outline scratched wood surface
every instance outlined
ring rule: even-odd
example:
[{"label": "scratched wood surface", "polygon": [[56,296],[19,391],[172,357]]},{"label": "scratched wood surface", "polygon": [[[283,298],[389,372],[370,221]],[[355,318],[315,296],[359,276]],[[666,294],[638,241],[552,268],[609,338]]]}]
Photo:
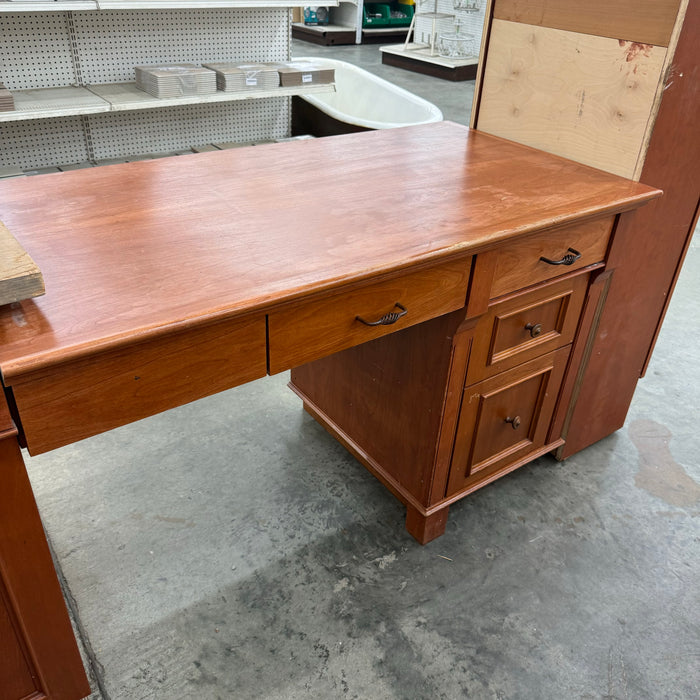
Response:
[{"label": "scratched wood surface", "polygon": [[0,309],[0,364],[6,384],[21,374],[71,359],[257,311],[389,274],[475,252],[543,228],[633,207],[657,196],[659,191],[448,122],[420,126],[198,154],[48,175],[0,183],[0,217],[33,254],[44,275],[49,293],[12,310]]},{"label": "scratched wood surface", "polygon": [[13,302],[38,296],[44,293],[44,281],[40,270],[28,254],[12,235],[4,224],[0,220],[0,305],[8,304]]},{"label": "scratched wood surface", "polygon": [[493,19],[488,54],[486,58],[477,124],[478,129],[630,178],[634,176],[655,102],[666,54],[665,48],[539,26]]}]

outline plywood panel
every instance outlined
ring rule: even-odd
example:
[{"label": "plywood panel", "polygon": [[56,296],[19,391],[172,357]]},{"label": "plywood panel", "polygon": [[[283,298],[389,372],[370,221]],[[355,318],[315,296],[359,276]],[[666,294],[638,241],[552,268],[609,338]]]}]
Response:
[{"label": "plywood panel", "polygon": [[494,18],[613,38],[653,45],[668,46],[680,2],[679,0],[587,0],[584,4],[578,0],[496,0],[494,10]]},{"label": "plywood panel", "polygon": [[674,70],[664,94],[641,175],[642,181],[653,182],[664,189],[664,197],[642,210],[623,217],[618,225],[608,264],[614,271],[608,295],[593,342],[589,361],[572,415],[562,456],[567,457],[622,427],[639,378],[646,365],[696,224],[700,193],[700,133],[697,116],[700,106],[700,67],[698,63],[700,32],[700,3],[694,0],[689,5],[673,61]]},{"label": "plywood panel", "polygon": [[44,293],[44,284],[42,274],[37,266],[28,254],[11,234],[7,228],[0,221],[0,305],[35,297]]},{"label": "plywood panel", "polygon": [[627,177],[633,177],[660,82],[666,53],[664,48],[550,28],[494,19],[486,62],[477,127],[481,130]]}]

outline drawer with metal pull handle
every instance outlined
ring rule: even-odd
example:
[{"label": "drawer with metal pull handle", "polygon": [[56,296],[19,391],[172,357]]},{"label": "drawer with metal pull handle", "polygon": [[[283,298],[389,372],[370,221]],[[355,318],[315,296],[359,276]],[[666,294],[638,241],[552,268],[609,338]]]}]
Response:
[{"label": "drawer with metal pull handle", "polygon": [[269,370],[271,374],[303,364],[461,308],[465,305],[471,268],[471,257],[464,257],[411,271],[406,270],[379,281],[369,280],[340,288],[328,293],[286,304],[268,313],[269,355]]},{"label": "drawer with metal pull handle", "polygon": [[605,217],[535,234],[505,246],[497,252],[492,286],[490,295],[492,299],[514,292],[578,269],[604,261],[613,224],[615,217]]},{"label": "drawer with metal pull handle", "polygon": [[471,490],[524,463],[534,456],[549,449],[546,440],[568,357],[570,345],[537,358],[464,389],[446,496]]},{"label": "drawer with metal pull handle", "polygon": [[474,337],[467,377],[467,384],[472,384],[538,356],[569,344],[573,341],[588,285],[589,272],[582,272],[539,285],[534,289],[500,298],[489,305],[488,310],[479,320]]}]

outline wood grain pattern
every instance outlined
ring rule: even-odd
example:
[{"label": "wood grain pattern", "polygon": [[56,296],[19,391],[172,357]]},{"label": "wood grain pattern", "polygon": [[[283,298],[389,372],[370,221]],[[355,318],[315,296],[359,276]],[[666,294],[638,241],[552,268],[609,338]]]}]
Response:
[{"label": "wood grain pattern", "polygon": [[31,454],[38,454],[241,384],[265,376],[267,367],[265,318],[259,314],[172,335],[157,341],[146,341],[112,351],[64,363],[51,369],[24,375],[13,387],[14,398],[21,416],[24,438]]},{"label": "wood grain pattern", "polygon": [[[390,279],[366,284],[356,288],[294,304],[278,310],[272,310],[268,316],[269,356],[269,372],[273,374],[340,351],[461,308],[465,305],[471,268],[471,257],[415,271],[408,271]],[[390,325],[368,326],[359,321],[358,316],[372,323],[389,313],[402,313],[395,303],[400,303],[407,313]]]},{"label": "wood grain pattern", "polygon": [[494,4],[494,18],[617,39],[644,44],[668,46],[680,2],[679,0],[588,0],[584,3],[577,0],[496,0]]},{"label": "wood grain pattern", "polygon": [[6,404],[4,394],[0,394],[0,628],[11,633],[0,636],[0,696],[5,700],[25,700],[29,697],[38,699],[46,697],[50,700],[77,700],[89,694],[90,690],[65,606],[29,481]]},{"label": "wood grain pattern", "polygon": [[[411,267],[469,254],[545,227],[637,206],[660,192],[525,147],[445,122],[413,127],[161,159],[0,182],[0,217],[31,252],[43,272],[50,294],[20,304],[18,309],[0,308],[0,366],[6,384],[12,384],[19,375],[58,363],[252,312]],[[322,206],[307,204],[309,191]]]},{"label": "wood grain pattern", "polygon": [[[497,251],[491,294],[492,299],[533,284],[548,280],[569,272],[604,261],[613,224],[613,218],[605,218],[575,225],[525,238]],[[582,256],[570,265],[552,265],[542,261],[541,256],[553,260],[561,260],[568,252],[571,247]]]},{"label": "wood grain pattern", "polygon": [[648,44],[637,44],[617,39],[494,19],[492,24],[478,112],[478,129],[630,178],[634,175],[662,77],[666,49]]},{"label": "wood grain pattern", "polygon": [[43,278],[40,270],[28,254],[12,235],[4,224],[0,220],[0,306],[6,304],[42,295],[45,291]]}]

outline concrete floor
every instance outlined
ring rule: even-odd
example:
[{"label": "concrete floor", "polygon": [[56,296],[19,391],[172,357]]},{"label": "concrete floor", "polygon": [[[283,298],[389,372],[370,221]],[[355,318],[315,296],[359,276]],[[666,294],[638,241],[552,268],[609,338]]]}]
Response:
[{"label": "concrete floor", "polygon": [[[700,697],[699,587],[700,433],[697,429],[699,371],[695,350],[700,344],[700,241],[692,245],[648,374],[640,384],[625,429],[560,464],[546,456],[452,506],[445,536],[421,548],[404,530],[404,508],[308,416],[286,385],[287,375],[264,379],[30,460],[29,471],[89,661],[95,700],[198,699],[275,700],[353,698],[376,700],[480,698],[627,700]],[[377,46],[324,48],[295,42],[295,55],[330,55],[359,63],[438,104],[447,118],[467,122],[473,84],[455,84],[381,66]]]}]

